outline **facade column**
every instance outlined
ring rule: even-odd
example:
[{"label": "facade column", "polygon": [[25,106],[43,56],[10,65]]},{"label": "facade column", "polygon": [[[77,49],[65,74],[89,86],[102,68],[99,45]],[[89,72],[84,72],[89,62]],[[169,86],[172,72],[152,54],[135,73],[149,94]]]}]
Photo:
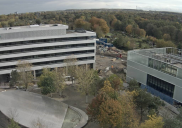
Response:
[{"label": "facade column", "polygon": [[66,77],[68,73],[68,69],[66,65]]},{"label": "facade column", "polygon": [[88,69],[88,65],[86,63],[86,72]]},{"label": "facade column", "polygon": [[34,69],[34,80],[36,80],[36,71]]},{"label": "facade column", "polygon": [[56,70],[56,74],[57,72],[57,67],[55,68]]},{"label": "facade column", "polygon": [[95,71],[95,63],[93,63],[93,68]]}]

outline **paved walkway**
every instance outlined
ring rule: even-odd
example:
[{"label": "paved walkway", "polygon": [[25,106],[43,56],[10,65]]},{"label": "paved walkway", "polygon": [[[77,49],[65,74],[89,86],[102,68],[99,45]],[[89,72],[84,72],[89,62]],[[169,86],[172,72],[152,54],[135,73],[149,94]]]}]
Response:
[{"label": "paved walkway", "polygon": [[[85,96],[80,94],[80,93],[77,92],[77,91],[73,86],[69,85],[65,90],[63,93],[65,96],[66,94],[66,98],[62,99],[63,98],[57,99],[55,99],[61,101],[67,104],[80,109],[84,111],[85,112],[86,112],[86,108],[88,104],[85,103]],[[94,122],[90,122],[83,128],[102,128],[99,126],[100,125]],[[91,101],[93,97],[94,96],[89,96],[89,102],[91,102]]]}]

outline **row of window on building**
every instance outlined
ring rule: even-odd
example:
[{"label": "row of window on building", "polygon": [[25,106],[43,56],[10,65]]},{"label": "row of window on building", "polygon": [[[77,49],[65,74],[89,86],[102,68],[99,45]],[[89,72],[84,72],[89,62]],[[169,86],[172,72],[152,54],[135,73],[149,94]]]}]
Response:
[{"label": "row of window on building", "polygon": [[77,44],[63,45],[55,46],[51,46],[43,47],[45,46],[41,47],[31,48],[24,49],[12,50],[0,51],[0,54],[10,54],[15,53],[30,52],[41,51],[50,50],[65,49],[70,48],[85,47],[93,47],[94,45],[94,43],[86,43],[82,44]]},{"label": "row of window on building", "polygon": [[155,90],[159,90],[158,91],[163,93],[171,97],[173,97],[174,89],[175,86],[172,84],[167,82],[155,77],[148,74],[147,77],[147,85],[155,89]]},{"label": "row of window on building", "polygon": [[176,77],[177,73],[177,67],[174,66],[160,61],[149,58],[148,61],[148,66],[155,69],[168,74]]},{"label": "row of window on building", "polygon": [[86,40],[92,38],[87,36],[86,36],[84,37],[76,37],[62,38],[57,38],[47,39],[33,40],[22,41],[16,42],[1,43],[0,42],[0,46],[3,47],[7,47],[21,45],[37,44],[44,43],[60,42],[72,41],[81,40]]},{"label": "row of window on building", "polygon": [[18,57],[10,58],[0,59],[1,64],[3,61],[3,63],[12,61],[25,60],[38,59],[52,57],[67,56],[76,55],[81,54],[85,54],[94,53],[94,50],[84,50],[82,51],[78,51],[64,52],[54,53],[50,54],[46,54],[36,55],[26,56]]},{"label": "row of window on building", "polygon": [[[48,61],[40,62],[32,63],[33,66],[37,66],[48,65],[55,64],[64,63],[64,60],[51,60],[53,61]],[[81,61],[94,60],[94,56],[89,56],[91,57],[83,57],[77,58],[77,61]],[[13,66],[1,66],[0,69],[1,70],[13,69],[16,68],[16,65],[11,65]]]}]

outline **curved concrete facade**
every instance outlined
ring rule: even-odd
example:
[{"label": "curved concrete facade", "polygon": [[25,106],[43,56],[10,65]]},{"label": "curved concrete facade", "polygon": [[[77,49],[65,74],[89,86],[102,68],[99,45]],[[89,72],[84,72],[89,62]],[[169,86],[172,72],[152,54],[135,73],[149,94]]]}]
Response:
[{"label": "curved concrete facade", "polygon": [[74,126],[74,128],[80,128],[84,126],[87,122],[88,121],[88,117],[85,112],[77,108],[69,106],[68,105],[63,103],[41,95],[34,93],[22,91],[14,90],[10,90],[12,91],[0,92],[0,111],[5,115],[10,118],[12,118],[20,124],[27,127],[32,127],[38,122],[43,123],[41,124],[49,128],[61,128],[63,124],[68,107],[75,111],[80,117],[79,122],[79,123]]}]

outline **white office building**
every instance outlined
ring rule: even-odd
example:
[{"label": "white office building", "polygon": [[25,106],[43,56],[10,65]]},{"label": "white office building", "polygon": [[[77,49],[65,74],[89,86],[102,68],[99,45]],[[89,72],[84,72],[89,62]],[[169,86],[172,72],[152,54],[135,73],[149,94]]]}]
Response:
[{"label": "white office building", "polygon": [[96,39],[96,33],[87,31],[78,31],[78,32],[66,30],[69,27],[66,25],[58,24],[52,25],[34,25],[17,27],[5,28],[0,28],[0,79],[1,85],[9,82],[10,78],[10,74],[12,70],[16,68],[17,62],[19,60],[24,60],[29,62],[33,65],[32,69],[34,72],[34,74],[39,74],[42,68],[47,67],[52,68],[59,67],[63,67],[66,65],[63,60],[70,56],[74,56],[78,60],[75,65],[85,65],[95,69],[95,64],[96,42],[95,37]]}]

